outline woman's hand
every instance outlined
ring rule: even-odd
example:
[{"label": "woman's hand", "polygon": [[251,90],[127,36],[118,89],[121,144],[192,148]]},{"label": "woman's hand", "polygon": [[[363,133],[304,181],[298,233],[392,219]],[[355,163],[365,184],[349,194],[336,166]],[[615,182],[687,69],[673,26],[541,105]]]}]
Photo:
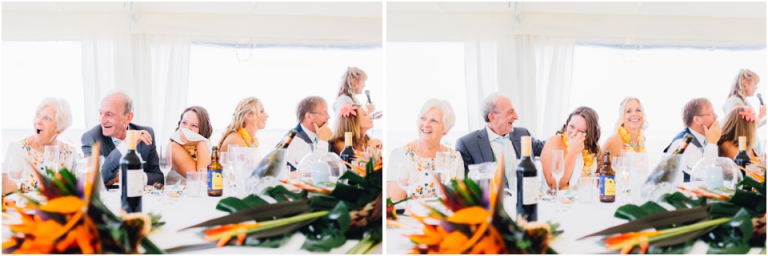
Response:
[{"label": "woman's hand", "polygon": [[758,120],[759,120],[766,116],[766,107],[767,106],[763,105],[762,106],[761,105],[759,109],[759,113]]},{"label": "woman's hand", "polygon": [[378,139],[371,139],[370,141],[369,139],[368,146],[369,146],[379,150],[381,150],[383,146],[382,143],[382,141]]},{"label": "woman's hand", "polygon": [[194,141],[189,141],[185,136],[183,132],[179,132],[180,136],[180,140],[184,143],[184,145],[190,146],[194,146],[197,147],[198,143],[202,142],[203,141],[198,141],[192,142]]},{"label": "woman's hand", "polygon": [[375,105],[372,103],[370,103],[366,105],[368,111],[367,112],[371,114],[373,114],[375,110]]},{"label": "woman's hand", "polygon": [[580,154],[584,149],[585,148],[584,143],[586,139],[586,134],[581,132],[579,132],[576,137],[569,141],[568,150],[569,152],[565,152],[567,153],[571,153],[571,152],[578,153]]}]

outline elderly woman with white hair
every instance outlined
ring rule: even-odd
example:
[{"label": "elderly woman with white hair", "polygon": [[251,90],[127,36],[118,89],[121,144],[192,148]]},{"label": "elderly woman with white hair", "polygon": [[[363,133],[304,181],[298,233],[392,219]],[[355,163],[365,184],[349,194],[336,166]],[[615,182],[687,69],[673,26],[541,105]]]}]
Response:
[{"label": "elderly woman with white hair", "polygon": [[[5,161],[5,165],[8,166],[9,161],[18,161],[15,159],[23,159],[33,166],[37,172],[45,173],[45,167],[51,163],[46,163],[43,156],[46,146],[58,146],[58,152],[59,160],[58,167],[64,167],[71,170],[74,164],[75,159],[78,154],[76,147],[57,139],[60,134],[72,125],[72,114],[70,106],[66,100],[50,97],[43,100],[37,107],[33,121],[34,134],[19,141],[12,142],[8,147]],[[33,173],[29,173],[22,182],[21,189],[24,193],[34,191],[39,185]],[[3,194],[15,190],[15,184],[9,181],[7,168],[3,168]]]},{"label": "elderly woman with white hair", "polygon": [[438,152],[447,152],[450,159],[450,166],[449,175],[451,178],[464,179],[464,164],[461,156],[459,152],[445,145],[441,144],[442,137],[446,135],[455,124],[455,117],[454,112],[451,106],[447,101],[435,99],[429,99],[421,109],[417,123],[419,138],[411,142],[404,146],[404,150],[408,159],[415,163],[418,168],[412,171],[419,172],[419,181],[413,191],[403,191],[397,184],[397,180],[392,180],[388,181],[388,196],[395,200],[399,200],[406,197],[419,198],[424,198],[437,197],[437,187],[436,180],[432,175],[436,168],[436,159]]},{"label": "elderly woman with white hair", "polygon": [[645,152],[645,138],[642,133],[648,127],[648,123],[643,106],[637,98],[631,97],[626,97],[621,103],[619,109],[619,117],[616,123],[615,128],[616,134],[614,134],[607,139],[603,146],[603,151],[610,151],[612,157],[617,157],[621,156],[622,150],[629,152]]}]

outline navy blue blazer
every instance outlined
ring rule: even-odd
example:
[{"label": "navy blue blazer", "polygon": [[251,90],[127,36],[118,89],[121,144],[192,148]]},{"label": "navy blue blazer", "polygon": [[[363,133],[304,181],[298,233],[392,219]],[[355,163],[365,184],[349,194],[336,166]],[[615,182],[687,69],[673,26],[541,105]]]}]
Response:
[{"label": "navy blue blazer", "polygon": [[[469,171],[468,166],[474,164],[489,162],[494,162],[494,157],[493,152],[489,141],[487,132],[485,126],[483,128],[468,134],[458,139],[456,145],[456,149],[461,155],[464,162],[465,172],[465,178]],[[510,135],[510,139],[515,150],[517,159],[520,159],[521,149],[521,136],[531,136],[529,131],[525,128],[521,127],[515,127]],[[545,141],[542,141],[532,138],[532,152],[534,156],[540,156]]]},{"label": "navy blue blazer", "polygon": [[[87,156],[91,156],[92,152],[91,147],[97,141],[101,143],[99,154],[105,158],[104,163],[101,170],[101,174],[104,182],[113,179],[119,170],[119,162],[122,157],[122,155],[114,144],[111,137],[107,137],[103,135],[101,126],[98,125],[83,134],[81,140],[83,153]],[[147,145],[143,142],[139,142],[136,149],[144,163],[144,171],[147,175],[148,179],[147,185],[152,185],[157,182],[164,183],[164,176],[159,167],[159,161],[155,143],[151,145]],[[148,131],[153,141],[156,142],[154,132],[151,127],[140,126],[131,123],[129,126],[131,130],[144,130]]]}]

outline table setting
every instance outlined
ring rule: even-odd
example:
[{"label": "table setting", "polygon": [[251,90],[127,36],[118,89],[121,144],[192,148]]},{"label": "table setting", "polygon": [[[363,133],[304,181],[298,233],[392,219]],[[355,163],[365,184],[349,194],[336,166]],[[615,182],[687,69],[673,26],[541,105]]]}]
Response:
[{"label": "table setting", "polygon": [[[572,254],[635,253],[660,254],[664,253],[687,254],[701,254],[707,253],[750,254],[765,253],[765,194],[764,163],[752,169],[762,169],[762,174],[758,173],[747,178],[740,178],[736,167],[729,166],[732,162],[706,160],[700,168],[694,168],[693,183],[674,184],[679,167],[680,156],[665,156],[657,166],[632,174],[641,167],[630,158],[615,159],[617,172],[616,201],[611,203],[600,202],[596,177],[581,177],[576,185],[554,192],[543,184],[539,192],[537,221],[530,222],[517,216],[517,196],[514,191],[506,196],[500,182],[504,174],[503,164],[491,163],[469,169],[483,169],[495,177],[489,179],[487,175],[468,175],[468,180],[454,180],[440,185],[440,199],[409,199],[391,204],[387,209],[387,252],[396,254],[415,253],[449,253],[453,254],[476,253],[549,253]],[[712,166],[720,165],[722,174],[712,175]],[[695,173],[700,169],[709,169],[709,175]],[[477,233],[481,228],[492,230],[484,234]],[[477,186],[468,184],[485,184],[489,183],[497,186]],[[489,172],[489,164],[499,167]],[[475,204],[467,203],[469,198],[474,198]],[[658,191],[641,193],[652,188]],[[466,216],[479,216],[483,218],[473,219]],[[478,225],[467,227],[467,222]],[[459,248],[450,244],[466,245]],[[744,186],[756,189],[743,190]],[[633,160],[644,159],[643,155]],[[441,210],[440,205],[449,211]]]},{"label": "table setting", "polygon": [[[3,253],[12,253],[239,253],[291,254],[312,252],[343,253],[381,253],[381,155],[378,151],[360,152],[358,158],[361,166],[337,165],[335,177],[327,166],[317,171],[311,167],[321,166],[310,162],[328,158],[306,156],[311,179],[292,178],[285,168],[285,149],[279,149],[268,153],[262,158],[258,155],[246,156],[250,161],[260,163],[252,172],[237,169],[245,166],[233,161],[225,165],[230,179],[225,179],[223,197],[210,197],[205,194],[205,179],[200,172],[188,172],[186,179],[166,180],[167,186],[145,186],[142,197],[142,212],[126,214],[121,208],[121,189],[106,189],[102,182],[98,168],[99,158],[93,158],[90,171],[48,170],[47,174],[35,173],[45,184],[39,188],[44,200],[34,200],[26,194],[16,193],[7,197],[21,196],[27,200],[17,200],[20,204],[4,207]],[[167,179],[170,168],[170,153],[159,146],[158,151],[160,166]],[[33,230],[43,224],[56,234],[48,237]],[[69,237],[76,232],[81,238]],[[117,226],[121,227],[119,232],[112,230]]]}]

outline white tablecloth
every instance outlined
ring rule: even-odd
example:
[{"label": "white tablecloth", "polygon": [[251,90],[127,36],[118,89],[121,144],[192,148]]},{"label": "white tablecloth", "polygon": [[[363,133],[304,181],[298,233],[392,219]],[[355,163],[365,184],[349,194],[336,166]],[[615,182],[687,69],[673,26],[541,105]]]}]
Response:
[{"label": "white tablecloth", "polygon": [[[615,210],[623,204],[617,202],[611,203],[603,203],[596,201],[587,204],[577,203],[570,204],[570,209],[564,212],[557,212],[555,202],[538,202],[538,221],[542,222],[551,221],[560,223],[560,229],[565,231],[557,239],[551,242],[550,246],[560,254],[593,254],[609,252],[599,244],[600,236],[576,240],[586,235],[597,232],[606,228],[628,222],[613,216]],[[388,254],[405,254],[412,250],[414,244],[407,238],[406,234],[420,233],[421,224],[413,218],[405,216],[400,216],[399,222],[417,228],[399,228],[387,227],[385,242]],[[510,216],[514,216],[515,210],[514,200],[511,196],[504,199],[504,208]],[[694,245],[690,253],[703,254],[708,250],[708,245],[698,240]],[[753,248],[750,253],[757,254],[761,249]]]},{"label": "white tablecloth", "polygon": [[[208,220],[226,215],[228,213],[214,209],[216,204],[227,195],[220,197],[209,197],[204,191],[200,197],[181,197],[172,205],[163,205],[160,195],[143,195],[143,212],[148,213],[152,212],[161,214],[166,224],[148,236],[160,249],[167,249],[179,246],[204,243],[204,239],[198,235],[202,228],[191,229],[179,232],[180,229]],[[222,248],[214,248],[182,253],[227,254],[251,254],[255,253],[278,254],[304,254],[310,252],[300,249],[305,241],[304,235],[298,232],[285,244],[279,248],[270,248],[243,246],[229,246]],[[120,209],[120,193],[117,189],[105,193],[106,205],[114,211]],[[329,253],[338,254],[344,254],[358,244],[359,240],[349,240],[339,248],[332,249]],[[371,253],[381,254],[382,246],[377,246]]]}]

